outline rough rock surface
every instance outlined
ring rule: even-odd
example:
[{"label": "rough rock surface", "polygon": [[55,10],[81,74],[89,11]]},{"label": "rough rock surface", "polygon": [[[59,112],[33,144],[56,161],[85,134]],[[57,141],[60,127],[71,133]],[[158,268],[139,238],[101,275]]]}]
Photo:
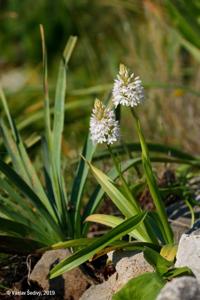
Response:
[{"label": "rough rock surface", "polygon": [[39,284],[43,290],[50,291],[54,290],[56,295],[59,299],[63,299],[70,300],[68,299],[78,300],[82,294],[88,286],[88,282],[86,278],[81,271],[77,268],[53,279],[49,280],[48,275],[51,268],[61,260],[65,258],[70,255],[69,251],[63,249],[59,250],[54,250],[45,252],[34,268],[30,275],[29,280],[35,282]]},{"label": "rough rock surface", "polygon": [[175,266],[178,267],[188,266],[193,272],[199,282],[200,282],[200,230],[196,230],[190,234],[183,234],[180,240],[177,253],[177,258]]},{"label": "rough rock surface", "polygon": [[144,258],[142,253],[138,253],[127,251],[118,251],[120,252],[115,252],[110,255],[109,258],[112,259],[116,269],[116,273],[112,275],[109,279],[101,284],[91,286],[88,290],[87,289],[79,300],[111,300],[114,293],[116,292],[125,284],[132,278],[140,275],[145,272],[152,272],[153,268],[148,264]]},{"label": "rough rock surface", "polygon": [[120,252],[115,252],[114,251],[112,260],[115,266],[118,277],[118,280],[117,289],[127,283],[130,279],[146,272],[151,272],[153,271],[153,267],[147,263],[147,262],[144,258],[143,253],[140,253],[133,255],[133,252],[127,251]]},{"label": "rough rock surface", "polygon": [[200,300],[200,286],[196,278],[187,276],[182,276],[184,277],[175,278],[170,282],[167,283],[161,291],[156,300]]}]

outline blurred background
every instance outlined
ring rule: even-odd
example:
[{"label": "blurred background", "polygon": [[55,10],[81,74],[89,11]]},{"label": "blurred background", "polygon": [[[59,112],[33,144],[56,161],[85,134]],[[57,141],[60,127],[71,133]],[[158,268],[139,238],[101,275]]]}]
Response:
[{"label": "blurred background", "polygon": [[[66,115],[65,139],[62,144],[65,155],[75,158],[87,134],[89,117],[95,96],[105,100],[109,96],[112,86],[113,79],[116,75],[120,63],[126,64],[135,74],[140,76],[145,87],[147,102],[139,110],[147,140],[177,146],[192,153],[199,154],[200,150],[199,138],[200,134],[200,83],[200,0],[189,1],[185,0],[61,0],[54,1],[45,0],[0,0],[0,80],[8,99],[11,110],[23,135],[27,138],[35,131],[40,132],[43,126],[41,110],[43,104],[41,39],[39,29],[39,23],[44,25],[48,55],[49,77],[50,94],[53,99],[59,60],[69,35],[75,35],[79,38],[69,65],[68,79],[68,87],[66,101],[68,108]],[[132,128],[133,123],[127,112],[121,112],[125,116],[121,119],[124,124],[122,133],[123,139],[130,142],[138,140]]]}]

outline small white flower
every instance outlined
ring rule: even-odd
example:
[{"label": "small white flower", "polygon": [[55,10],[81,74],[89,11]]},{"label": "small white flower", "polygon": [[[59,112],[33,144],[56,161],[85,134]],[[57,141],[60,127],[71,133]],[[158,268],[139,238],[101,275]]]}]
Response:
[{"label": "small white flower", "polygon": [[130,74],[129,73],[127,69],[124,65],[120,65],[119,75],[118,73],[117,78],[116,80],[115,78],[113,89],[113,102],[116,108],[119,104],[126,106],[130,106],[132,107],[136,106],[141,103],[144,99],[144,89],[142,85],[142,83],[139,77],[134,77],[134,73]]},{"label": "small white flower", "polygon": [[119,124],[117,120],[116,122],[114,111],[111,110],[105,107],[101,101],[97,99],[95,103],[90,121],[90,128],[91,138],[94,144],[101,143],[112,144],[118,140],[119,136]]}]

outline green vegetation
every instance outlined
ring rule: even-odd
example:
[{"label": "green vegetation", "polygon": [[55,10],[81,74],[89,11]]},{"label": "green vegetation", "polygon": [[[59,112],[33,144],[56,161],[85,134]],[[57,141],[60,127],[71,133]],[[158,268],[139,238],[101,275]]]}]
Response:
[{"label": "green vegetation", "polygon": [[[94,260],[113,250],[120,249],[142,251],[146,260],[153,266],[155,272],[144,274],[131,280],[114,296],[112,300],[129,299],[145,299],[154,300],[165,283],[174,277],[193,274],[188,268],[174,268],[177,248],[167,211],[166,195],[172,195],[185,203],[191,216],[191,227],[196,220],[195,206],[200,206],[189,180],[199,174],[200,163],[199,124],[198,118],[200,90],[198,85],[200,52],[200,27],[199,23],[200,1],[155,0],[131,1],[127,0],[97,1],[82,0],[76,1],[39,1],[32,9],[30,1],[6,1],[2,5],[0,16],[2,22],[0,40],[1,46],[0,69],[2,73],[0,87],[1,108],[0,127],[1,136],[0,145],[1,156],[0,164],[0,255],[5,261],[7,253],[28,254],[40,254],[48,250],[69,248],[72,255],[57,264],[49,273],[51,279],[78,266],[84,267],[87,261]],[[173,170],[174,178],[169,185],[164,186],[160,184],[161,173],[167,169]],[[106,226],[106,233],[99,236],[90,233],[92,223]],[[119,85],[116,95],[113,88],[113,80],[116,76],[119,64],[120,70],[117,79],[123,81],[123,88]],[[154,209],[149,209],[140,201],[145,192]],[[93,101],[97,97],[104,101],[96,100],[92,116],[94,122],[89,131],[88,121],[91,116]],[[114,210],[114,214],[101,209],[106,200]],[[123,63],[140,76],[142,80],[130,75]],[[108,122],[102,127],[97,128],[100,121]],[[143,85],[146,99],[143,104]],[[68,41],[64,48],[66,37]]]}]

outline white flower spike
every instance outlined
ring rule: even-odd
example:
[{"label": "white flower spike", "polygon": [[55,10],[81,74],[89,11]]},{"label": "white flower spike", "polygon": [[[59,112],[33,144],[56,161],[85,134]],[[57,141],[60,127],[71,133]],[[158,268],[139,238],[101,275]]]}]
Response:
[{"label": "white flower spike", "polygon": [[94,144],[101,143],[112,144],[118,140],[119,138],[119,124],[117,120],[116,122],[114,111],[110,110],[111,109],[106,108],[100,100],[96,99],[92,113],[92,115],[90,121],[90,128],[91,138]]},{"label": "white flower spike", "polygon": [[130,74],[129,73],[126,67],[122,64],[120,66],[119,74],[117,75],[117,79],[115,79],[113,89],[113,102],[116,108],[119,104],[126,106],[134,107],[141,103],[144,99],[144,89],[142,85],[142,83],[139,77],[134,77],[134,73]]}]

